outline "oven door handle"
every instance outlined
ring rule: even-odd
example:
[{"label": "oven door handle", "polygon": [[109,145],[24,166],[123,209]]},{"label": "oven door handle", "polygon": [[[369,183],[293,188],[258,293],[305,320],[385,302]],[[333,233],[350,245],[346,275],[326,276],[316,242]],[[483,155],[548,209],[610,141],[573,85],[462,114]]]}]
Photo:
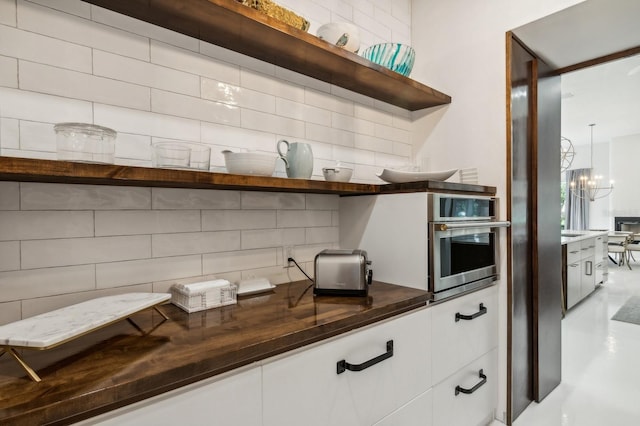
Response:
[{"label": "oven door handle", "polygon": [[488,227],[493,228],[506,227],[510,227],[511,224],[510,221],[499,221],[477,222],[470,221],[468,222],[438,223],[434,224],[438,231],[445,231],[449,229],[456,229],[473,228]]}]

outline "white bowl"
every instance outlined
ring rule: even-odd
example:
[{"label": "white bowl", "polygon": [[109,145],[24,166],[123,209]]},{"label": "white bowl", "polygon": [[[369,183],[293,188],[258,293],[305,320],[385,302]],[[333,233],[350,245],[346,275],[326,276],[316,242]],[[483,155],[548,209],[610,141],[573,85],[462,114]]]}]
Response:
[{"label": "white bowl", "polygon": [[333,167],[323,168],[323,174],[326,181],[337,182],[349,182],[352,176],[353,169],[345,167],[337,166]]},{"label": "white bowl", "polygon": [[360,40],[358,27],[350,23],[344,22],[337,22],[335,23],[329,23],[321,26],[317,31],[317,36],[322,39],[330,43],[343,48],[348,51],[356,53],[360,47]]},{"label": "white bowl", "polygon": [[275,170],[277,157],[277,155],[254,152],[241,152],[235,153],[228,150],[222,151],[224,157],[227,171],[232,174],[238,174],[264,176],[272,176]]}]

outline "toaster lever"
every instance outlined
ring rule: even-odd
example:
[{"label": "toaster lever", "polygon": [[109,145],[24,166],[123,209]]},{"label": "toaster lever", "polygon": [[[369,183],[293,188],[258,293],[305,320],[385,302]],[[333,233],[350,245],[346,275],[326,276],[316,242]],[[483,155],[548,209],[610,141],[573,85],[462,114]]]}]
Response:
[{"label": "toaster lever", "polygon": [[372,276],[373,272],[372,269],[369,269],[367,275],[367,284],[370,285],[372,284]]}]

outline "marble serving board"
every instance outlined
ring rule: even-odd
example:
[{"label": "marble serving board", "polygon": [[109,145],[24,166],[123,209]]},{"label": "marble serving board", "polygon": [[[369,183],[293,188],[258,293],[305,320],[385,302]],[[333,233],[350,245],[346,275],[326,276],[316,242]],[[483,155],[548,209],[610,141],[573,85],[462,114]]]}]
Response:
[{"label": "marble serving board", "polygon": [[166,293],[127,293],[123,294],[97,298],[58,309],[32,317],[0,326],[0,346],[45,349],[53,347],[83,334],[128,317],[136,312],[170,301],[171,295]]}]

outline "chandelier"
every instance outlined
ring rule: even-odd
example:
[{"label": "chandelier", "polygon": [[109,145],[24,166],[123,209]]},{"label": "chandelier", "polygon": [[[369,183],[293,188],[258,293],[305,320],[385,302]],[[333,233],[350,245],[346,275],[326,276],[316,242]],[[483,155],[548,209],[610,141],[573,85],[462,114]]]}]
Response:
[{"label": "chandelier", "polygon": [[589,124],[591,129],[590,152],[591,156],[590,163],[589,175],[584,175],[580,176],[578,181],[570,181],[570,188],[574,195],[583,199],[588,199],[591,201],[608,196],[614,188],[614,180],[610,181],[608,186],[603,186],[602,182],[603,178],[602,175],[594,174],[593,161],[593,128],[596,124]]}]

